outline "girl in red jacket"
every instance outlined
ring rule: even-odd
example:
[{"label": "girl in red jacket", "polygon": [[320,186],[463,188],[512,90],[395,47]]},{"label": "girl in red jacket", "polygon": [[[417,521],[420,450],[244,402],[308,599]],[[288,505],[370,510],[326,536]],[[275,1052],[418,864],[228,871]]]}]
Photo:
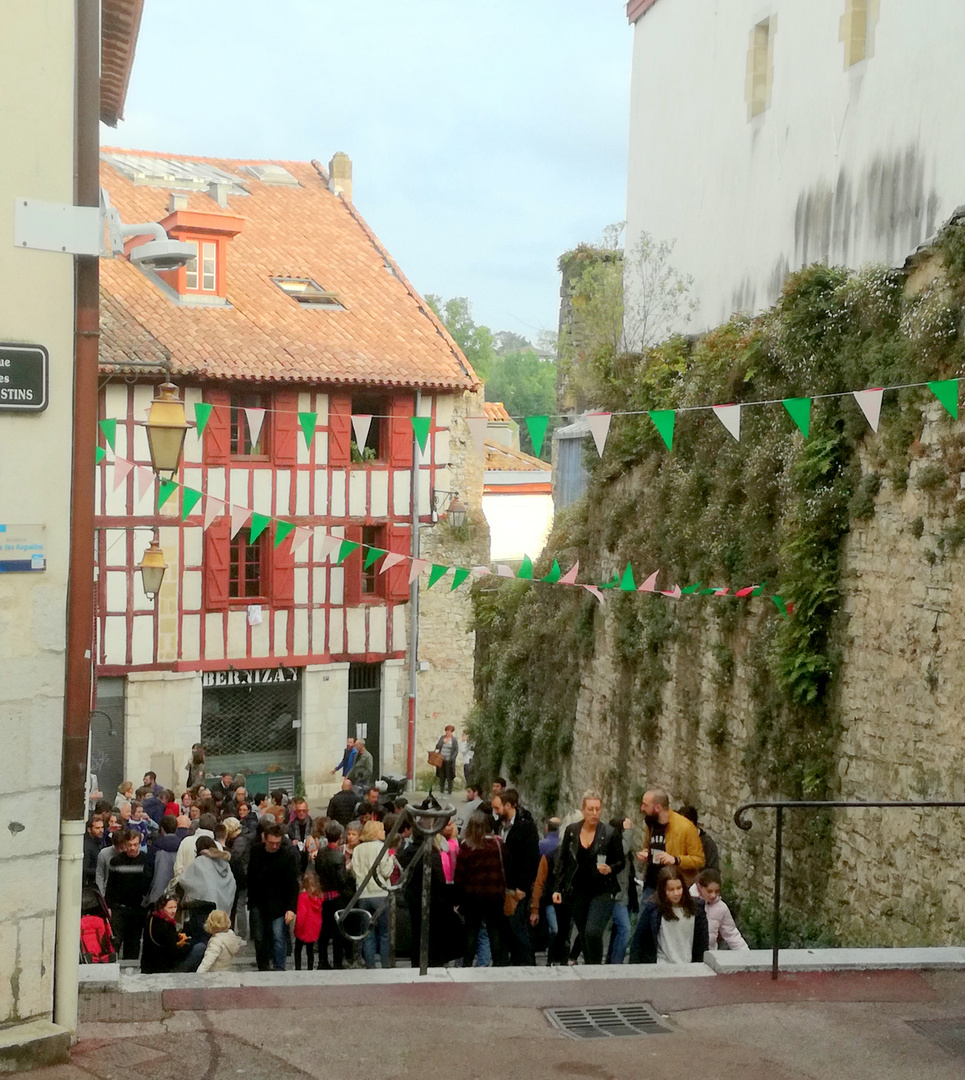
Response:
[{"label": "girl in red jacket", "polygon": [[302,876],[301,886],[296,909],[294,958],[295,970],[301,970],[302,949],[306,949],[307,959],[307,970],[311,971],[314,967],[315,946],[320,934],[322,922],[322,892],[317,875],[312,868]]}]

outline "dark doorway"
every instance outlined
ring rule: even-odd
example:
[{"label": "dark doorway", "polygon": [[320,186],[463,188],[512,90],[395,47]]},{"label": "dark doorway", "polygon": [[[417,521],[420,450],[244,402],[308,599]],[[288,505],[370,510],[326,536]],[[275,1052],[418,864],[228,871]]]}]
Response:
[{"label": "dark doorway", "polygon": [[349,669],[348,714],[348,736],[364,738],[366,748],[373,757],[375,778],[381,777],[380,750],[380,736],[381,712],[380,705],[382,664],[351,663]]},{"label": "dark doorway", "polygon": [[96,708],[92,711],[90,721],[90,772],[104,796],[112,805],[119,786],[125,779],[132,779],[138,786],[141,776],[124,777],[125,678],[112,677],[97,679],[96,694]]}]

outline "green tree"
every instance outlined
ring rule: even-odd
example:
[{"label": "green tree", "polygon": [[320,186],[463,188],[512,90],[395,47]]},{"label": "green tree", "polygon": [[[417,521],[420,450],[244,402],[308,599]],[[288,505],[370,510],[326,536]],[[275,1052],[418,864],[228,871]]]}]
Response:
[{"label": "green tree", "polygon": [[468,360],[483,378],[488,365],[495,355],[494,336],[488,326],[474,324],[470,300],[464,297],[456,297],[443,301],[439,295],[426,293],[427,302],[444,324]]}]

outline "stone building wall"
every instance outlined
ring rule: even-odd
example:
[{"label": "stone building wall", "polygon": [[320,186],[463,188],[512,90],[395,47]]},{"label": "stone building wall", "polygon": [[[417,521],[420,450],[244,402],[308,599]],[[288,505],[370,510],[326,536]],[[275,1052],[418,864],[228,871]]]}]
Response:
[{"label": "stone building wall", "polygon": [[[870,800],[965,799],[965,632],[960,628],[965,604],[965,550],[951,551],[947,531],[955,504],[965,498],[965,475],[948,452],[947,439],[961,430],[936,403],[926,406],[924,432],[914,448],[907,489],[899,491],[886,478],[876,498],[873,518],[854,526],[845,547],[842,575],[844,630],[835,710],[842,724],[837,744],[837,798]],[[647,786],[666,785],[676,806],[692,801],[722,849],[722,866],[738,895],[769,899],[773,872],[773,812],[761,810],[752,813],[753,828],[745,834],[734,825],[733,812],[741,802],[769,797],[767,790],[755,788],[746,757],[752,750],[755,719],[747,648],[760,619],[773,617],[763,599],[751,601],[737,630],[726,638],[734,658],[733,680],[721,680],[713,646],[723,639],[706,603],[680,601],[681,632],[662,648],[669,677],[663,688],[657,736],[647,745],[621,728],[612,700],[622,692],[613,618],[606,614],[598,626],[594,660],[586,667],[578,703],[572,754],[564,765],[561,812],[577,805],[583,789],[602,787],[607,815],[629,812],[636,818],[640,794]],[[885,945],[960,943],[965,906],[965,810],[836,811],[831,830],[830,875],[822,907],[810,916],[849,943]],[[809,871],[802,839],[808,826],[804,816],[788,812],[785,823],[786,867],[791,878]],[[939,486],[919,487],[928,469],[948,474]],[[621,483],[636,483],[631,473]]]}]

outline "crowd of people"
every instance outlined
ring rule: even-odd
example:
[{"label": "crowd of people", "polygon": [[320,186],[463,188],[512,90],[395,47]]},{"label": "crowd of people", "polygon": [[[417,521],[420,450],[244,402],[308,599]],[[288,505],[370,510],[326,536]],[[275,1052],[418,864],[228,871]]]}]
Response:
[{"label": "crowd of people", "polygon": [[[190,784],[179,796],[159,786],[154,772],[145,773],[141,788],[125,781],[113,802],[97,800],[85,836],[82,948],[87,960],[139,960],[143,973],[206,971],[228,967],[250,937],[259,970],[285,970],[291,958],[296,969],[391,966],[388,890],[396,886],[396,954],[417,963],[422,913],[422,872],[405,873],[423,846],[403,798],[373,782],[372,756],[351,738],[334,770],[344,776],[324,815],[313,818],[306,800],[281,791],[248,793],[244,777],[224,773],[208,785],[202,747],[195,747],[187,767]],[[691,963],[722,942],[730,948],[747,948],[722,897],[718,849],[691,806],[674,812],[666,791],[653,788],[642,797],[642,830],[625,814],[603,821],[603,801],[596,792],[586,792],[574,821],[550,818],[539,827],[514,788],[498,777],[484,794],[467,768],[466,792],[446,826],[430,842],[429,965],[533,965],[545,949],[547,964]],[[450,727],[440,742],[442,780],[451,789],[458,744]]]}]

